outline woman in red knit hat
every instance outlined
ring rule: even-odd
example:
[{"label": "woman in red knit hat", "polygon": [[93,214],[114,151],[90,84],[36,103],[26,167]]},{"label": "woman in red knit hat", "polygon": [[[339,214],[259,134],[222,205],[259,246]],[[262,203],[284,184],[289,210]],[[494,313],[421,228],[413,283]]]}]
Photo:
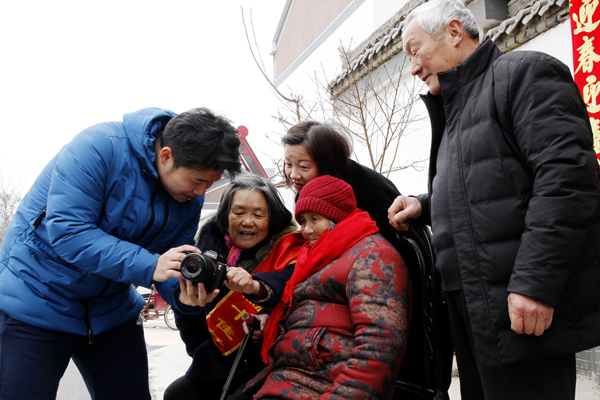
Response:
[{"label": "woman in red knit hat", "polygon": [[269,365],[245,386],[245,395],[257,394],[255,399],[296,399],[319,398],[324,395],[347,399],[391,399],[405,348],[409,326],[412,298],[412,291],[408,273],[399,254],[378,232],[377,226],[367,213],[358,209],[352,187],[340,179],[325,175],[310,180],[302,190],[296,204],[295,217],[307,242],[302,248],[293,274],[284,291],[283,299],[274,309],[264,332],[263,356]]}]

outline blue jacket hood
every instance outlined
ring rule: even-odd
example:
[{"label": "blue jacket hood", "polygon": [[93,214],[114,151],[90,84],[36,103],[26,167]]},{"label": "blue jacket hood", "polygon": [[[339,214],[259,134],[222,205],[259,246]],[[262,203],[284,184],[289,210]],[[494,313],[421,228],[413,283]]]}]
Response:
[{"label": "blue jacket hood", "polygon": [[176,114],[170,111],[151,107],[125,114],[123,118],[123,124],[135,155],[140,164],[144,168],[152,173],[156,177],[158,177],[155,165],[155,149],[154,147],[157,133],[163,130],[167,124]]}]

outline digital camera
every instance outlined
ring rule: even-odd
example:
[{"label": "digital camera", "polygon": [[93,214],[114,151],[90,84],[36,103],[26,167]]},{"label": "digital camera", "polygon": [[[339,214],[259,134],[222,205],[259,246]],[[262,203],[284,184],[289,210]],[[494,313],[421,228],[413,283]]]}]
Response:
[{"label": "digital camera", "polygon": [[200,254],[188,252],[181,263],[180,270],[184,278],[192,282],[197,286],[198,283],[203,283],[205,287],[206,292],[211,292],[221,286],[225,280],[228,267],[221,256],[211,249]]}]

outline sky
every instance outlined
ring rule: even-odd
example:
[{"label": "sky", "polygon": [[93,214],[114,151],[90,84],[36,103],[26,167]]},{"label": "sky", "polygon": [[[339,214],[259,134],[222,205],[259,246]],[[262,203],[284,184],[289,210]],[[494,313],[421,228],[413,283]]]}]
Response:
[{"label": "sky", "polygon": [[179,113],[195,107],[206,107],[230,119],[235,127],[243,125],[249,129],[248,140],[265,168],[272,167],[272,156],[279,158],[283,150],[264,135],[281,129],[273,118],[279,103],[252,58],[246,38],[242,18],[242,7],[248,27],[251,12],[258,46],[268,73],[272,77],[272,41],[283,10],[285,0],[178,0],[160,1],[156,0],[54,1],[0,1],[0,110],[1,128],[0,175],[3,183],[21,186],[23,195],[44,167],[60,149],[85,127],[104,121],[121,121],[124,114],[146,107],[165,108]]}]

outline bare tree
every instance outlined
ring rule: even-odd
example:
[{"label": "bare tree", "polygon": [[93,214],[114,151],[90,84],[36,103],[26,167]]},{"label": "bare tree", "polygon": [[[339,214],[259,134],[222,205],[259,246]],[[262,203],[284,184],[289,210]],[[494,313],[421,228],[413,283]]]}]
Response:
[{"label": "bare tree", "polygon": [[16,211],[18,206],[22,199],[21,192],[21,186],[14,183],[14,181],[10,179],[5,179],[0,173],[0,244],[1,244],[5,236],[7,228],[12,218]]},{"label": "bare tree", "polygon": [[[410,85],[402,82],[401,75],[405,65],[395,66],[390,70],[384,63],[376,72],[370,72],[359,80],[355,79],[353,74],[348,74],[349,81],[346,90],[334,97],[334,88],[330,85],[326,87],[328,96],[333,102],[333,118],[338,125],[343,125],[354,140],[367,149],[369,163],[374,170],[387,176],[392,172],[408,168],[419,169],[423,167],[423,160],[399,160],[399,154],[401,139],[413,131],[412,127],[415,122],[424,120],[425,116],[418,112],[416,105],[419,100],[420,84],[412,79]],[[350,63],[348,52],[341,47],[340,52],[346,64]]]},{"label": "bare tree", "polygon": [[[289,94],[283,93],[283,89],[278,88],[268,76],[261,56],[257,46],[251,14],[250,15],[251,34],[249,32],[242,8],[242,17],[247,40],[254,61],[280,101],[282,106],[274,117],[286,131],[293,125],[302,120],[312,119],[329,121],[345,131],[353,140],[366,150],[368,161],[362,159],[362,153],[355,151],[357,159],[371,166],[374,170],[387,176],[392,172],[408,168],[422,169],[426,160],[399,160],[400,144],[402,137],[411,133],[411,124],[424,119],[424,115],[420,114],[415,106],[419,98],[419,86],[412,80],[412,86],[405,85],[400,78],[404,65],[393,67],[390,71],[384,64],[375,72],[369,72],[363,77],[356,80],[352,74],[348,74],[349,81],[346,90],[335,97],[333,87],[329,84],[333,77],[328,77],[323,70],[321,79],[316,75],[312,78],[313,88],[312,96],[305,96],[288,87]],[[350,65],[349,52],[340,45],[340,57],[345,65]],[[279,166],[279,159],[273,163]],[[268,135],[270,140],[277,141]]]}]

